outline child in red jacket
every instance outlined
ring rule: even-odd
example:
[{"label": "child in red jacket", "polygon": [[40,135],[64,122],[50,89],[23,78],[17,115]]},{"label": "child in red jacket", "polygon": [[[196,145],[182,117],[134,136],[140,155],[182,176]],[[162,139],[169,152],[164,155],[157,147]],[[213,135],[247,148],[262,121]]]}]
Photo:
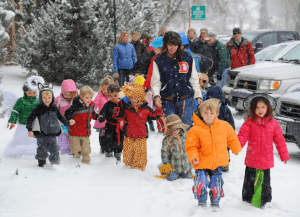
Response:
[{"label": "child in red jacket", "polygon": [[79,158],[82,154],[82,162],[88,164],[90,163],[90,156],[91,150],[89,137],[91,133],[91,125],[90,123],[92,119],[96,120],[99,116],[94,110],[94,103],[92,100],[94,93],[90,86],[85,86],[80,89],[80,94],[73,99],[73,103],[71,107],[65,112],[65,116],[67,120],[74,119],[76,124],[69,127],[69,136],[71,136],[70,148],[74,157]]},{"label": "child in red jacket", "polygon": [[132,83],[123,89],[124,94],[129,98],[130,102],[125,109],[124,117],[127,123],[126,131],[126,135],[124,139],[123,146],[123,161],[126,166],[143,171],[145,170],[147,163],[147,143],[146,143],[148,135],[146,123],[147,123],[148,118],[154,119],[158,116],[156,111],[154,112],[144,101],[146,97],[146,93],[143,87],[136,83]]},{"label": "child in red jacket", "polygon": [[289,155],[283,134],[279,124],[276,119],[273,118],[273,110],[276,106],[276,100],[268,95],[266,94],[254,94],[247,97],[244,101],[244,107],[249,110],[249,117],[242,126],[238,134],[238,137],[243,148],[248,140],[248,146],[245,161],[246,168],[242,193],[242,200],[252,204],[257,207],[263,207],[267,202],[271,202],[272,196],[271,191],[272,191],[270,183],[270,168],[274,167],[273,141],[275,143],[282,162],[286,163],[289,159]]}]

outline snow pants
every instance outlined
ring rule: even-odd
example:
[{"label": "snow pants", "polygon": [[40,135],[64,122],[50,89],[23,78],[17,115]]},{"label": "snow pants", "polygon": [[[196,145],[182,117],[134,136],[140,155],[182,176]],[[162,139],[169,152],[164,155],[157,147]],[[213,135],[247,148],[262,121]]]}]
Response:
[{"label": "snow pants", "polygon": [[264,206],[267,202],[271,202],[272,198],[272,189],[270,183],[270,169],[264,170],[260,170],[253,168],[248,167],[246,166],[243,186],[242,193],[242,200],[252,204],[257,207],[259,207]]},{"label": "snow pants", "polygon": [[[207,187],[210,188],[209,194],[211,202],[212,203],[219,203],[220,199],[224,196],[224,193],[223,188],[224,182],[222,178],[222,167],[218,167],[217,169],[213,170],[203,169],[205,170],[196,170],[195,173],[193,191],[195,198],[196,199],[201,202],[206,202],[207,200],[207,196],[208,192],[207,191]],[[209,184],[208,182],[209,178],[210,178]]]},{"label": "snow pants", "polygon": [[105,126],[104,128],[100,128],[99,131],[99,143],[101,148],[105,153]]},{"label": "snow pants", "polygon": [[[117,153],[121,153],[123,149],[124,130],[120,130],[119,135],[117,134],[116,129],[116,125],[111,124],[107,122],[105,125],[105,145],[101,147],[104,148],[105,152],[109,152],[108,153],[112,152]],[[120,146],[119,144],[118,137],[120,137]]]},{"label": "snow pants", "polygon": [[85,163],[89,164],[90,162],[90,157],[89,155],[91,152],[90,142],[89,137],[77,136],[71,136],[70,148],[72,152],[72,154],[75,158],[79,158],[82,154],[82,162]]},{"label": "snow pants", "polygon": [[[57,144],[57,140],[56,136],[40,136],[42,137],[37,137],[37,153],[35,157],[38,160],[46,160],[48,156],[51,164],[59,164],[59,150],[60,150]],[[48,151],[50,154],[50,156],[49,156]]]},{"label": "snow pants", "polygon": [[124,139],[123,146],[124,144],[123,153],[123,161],[126,166],[129,166],[134,169],[138,169],[142,171],[144,171],[147,165],[147,139],[145,138],[131,138],[125,137]]}]

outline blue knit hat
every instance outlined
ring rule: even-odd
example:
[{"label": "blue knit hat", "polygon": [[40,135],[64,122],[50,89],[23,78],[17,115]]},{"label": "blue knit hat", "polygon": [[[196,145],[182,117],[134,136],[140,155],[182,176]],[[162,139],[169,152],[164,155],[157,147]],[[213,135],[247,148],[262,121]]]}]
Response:
[{"label": "blue knit hat", "polygon": [[154,38],[153,42],[148,46],[155,48],[159,48],[163,47],[163,37],[161,36]]},{"label": "blue knit hat", "polygon": [[182,41],[182,45],[189,45],[189,42],[187,37],[185,33],[178,33],[180,36]]}]

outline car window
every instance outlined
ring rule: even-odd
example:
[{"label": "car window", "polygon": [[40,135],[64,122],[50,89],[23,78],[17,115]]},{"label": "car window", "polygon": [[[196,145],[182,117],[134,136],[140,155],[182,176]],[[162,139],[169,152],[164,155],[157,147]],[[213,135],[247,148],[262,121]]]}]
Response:
[{"label": "car window", "polygon": [[258,37],[258,41],[262,42],[263,46],[263,48],[267,47],[271,45],[277,44],[277,34],[275,33],[267,33],[269,34],[264,35],[259,38]]},{"label": "car window", "polygon": [[297,46],[290,51],[285,55],[284,54],[283,59],[291,60],[296,59],[300,59],[300,45]]},{"label": "car window", "polygon": [[283,42],[291,40],[295,40],[295,35],[291,32],[283,32],[279,33],[279,42]]},{"label": "car window", "polygon": [[260,33],[246,33],[244,34],[243,32],[242,37],[243,37],[247,39],[252,42],[252,40]]},{"label": "car window", "polygon": [[259,52],[255,54],[255,59],[258,60],[263,60],[268,61],[273,59],[280,51],[284,49],[287,45],[281,45],[279,46],[271,46],[266,48]]}]

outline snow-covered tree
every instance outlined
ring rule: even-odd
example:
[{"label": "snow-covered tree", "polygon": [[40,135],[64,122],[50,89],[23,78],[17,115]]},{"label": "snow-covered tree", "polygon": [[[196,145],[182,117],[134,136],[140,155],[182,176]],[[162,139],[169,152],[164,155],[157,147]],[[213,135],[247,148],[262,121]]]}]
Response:
[{"label": "snow-covered tree", "polygon": [[7,48],[3,48],[4,45],[8,42],[10,38],[7,32],[9,28],[11,25],[11,20],[15,17],[15,13],[11,11],[6,10],[5,8],[7,7],[7,3],[3,2],[0,2],[0,48],[1,46],[0,53],[0,60],[1,62],[5,58],[8,53]]},{"label": "snow-covered tree", "polygon": [[258,28],[261,29],[272,29],[273,25],[272,21],[272,17],[270,16],[269,15],[267,8],[267,1],[265,0],[261,0],[260,12],[259,14],[258,25],[259,23]]},{"label": "snow-covered tree", "polygon": [[[7,32],[7,31],[11,24],[11,20],[14,18],[15,14],[11,11],[6,10],[7,4],[3,2],[0,2],[0,48],[1,46],[0,53],[0,61],[4,59],[5,59],[6,56],[8,52],[7,53],[7,48],[3,48],[4,45],[8,42],[10,37],[9,36]],[[3,92],[0,88],[0,107],[2,107],[2,103],[4,99]],[[0,110],[0,117],[2,117],[4,116],[4,112],[1,108]],[[0,84],[2,79],[3,75],[2,72],[0,72]]]}]

